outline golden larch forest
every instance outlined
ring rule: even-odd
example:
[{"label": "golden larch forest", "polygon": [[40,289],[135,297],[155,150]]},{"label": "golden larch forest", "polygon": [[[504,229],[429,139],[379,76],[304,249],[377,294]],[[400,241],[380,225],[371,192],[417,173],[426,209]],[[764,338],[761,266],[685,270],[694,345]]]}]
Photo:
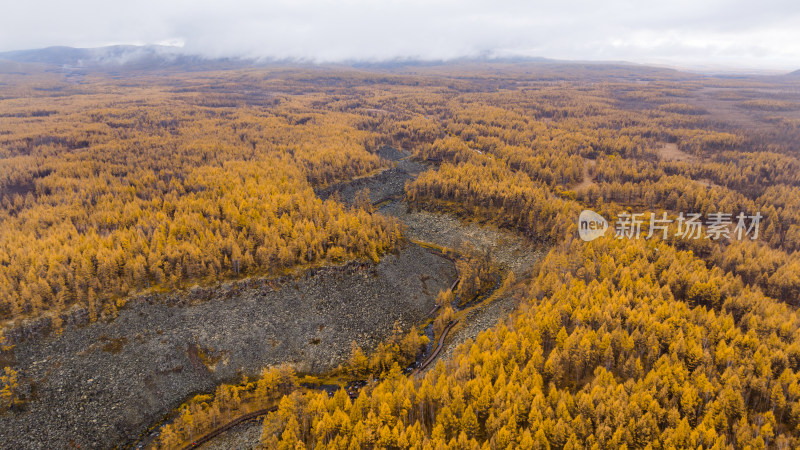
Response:
[{"label": "golden larch forest", "polygon": [[[259,411],[257,445],[266,449],[356,449],[799,448],[800,444],[800,96],[798,77],[711,77],[643,67],[548,63],[452,64],[386,69],[296,66],[115,76],[103,73],[66,76],[47,72],[0,75],[0,316],[6,338],[24,324],[43,323],[47,329],[29,340],[44,340],[70,329],[76,310],[88,316],[88,327],[114,322],[131,298],[150,293],[179,292],[255,278],[269,280],[354,261],[376,264],[419,243],[402,219],[383,211],[385,202],[395,202],[404,213],[455,217],[465,226],[503,231],[537,247],[542,254],[530,269],[516,274],[497,265],[498,256],[469,246],[428,248],[454,260],[459,282],[433,295],[438,309],[428,322],[400,325],[378,345],[347,347],[347,359],[334,370],[314,374],[288,364],[272,365],[175,402],[167,419],[150,423],[159,433],[146,444],[151,448],[180,449],[242,416]],[[612,231],[589,243],[578,238],[578,215],[587,208],[610,220],[624,213],[761,214],[758,239],[682,239],[671,224],[667,238],[618,239]],[[354,202],[322,193],[390,172],[399,162],[381,156],[387,149],[403,150],[423,170],[403,181],[401,199],[371,199],[364,189]],[[5,339],[0,359],[0,417],[15,417],[38,400],[35,385],[15,363],[15,348],[26,341]],[[501,297],[511,299],[514,308],[479,332],[452,343],[429,366],[408,372],[442,338],[461,335],[472,314]],[[355,393],[344,388],[353,380],[365,380]]]}]

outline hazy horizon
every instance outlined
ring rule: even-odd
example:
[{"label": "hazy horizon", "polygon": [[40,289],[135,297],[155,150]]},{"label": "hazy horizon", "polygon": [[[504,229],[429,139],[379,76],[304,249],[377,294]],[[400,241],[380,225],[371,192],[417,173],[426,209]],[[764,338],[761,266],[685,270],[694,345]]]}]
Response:
[{"label": "hazy horizon", "polygon": [[66,4],[45,0],[9,4],[0,22],[0,52],[60,46],[91,48],[112,45],[170,45],[188,53],[212,58],[227,57],[287,59],[321,63],[352,61],[373,62],[399,60],[445,61],[459,58],[538,57],[561,60],[616,61],[683,68],[736,69],[787,71],[800,69],[800,8],[793,2],[775,0],[764,3],[708,1],[681,1],[644,7],[632,2],[620,0],[600,3],[577,0],[552,4],[509,1],[486,3],[474,1],[389,1],[378,4],[364,0],[333,1],[233,1],[225,9],[210,1],[143,2],[111,5],[94,0],[80,0]]}]

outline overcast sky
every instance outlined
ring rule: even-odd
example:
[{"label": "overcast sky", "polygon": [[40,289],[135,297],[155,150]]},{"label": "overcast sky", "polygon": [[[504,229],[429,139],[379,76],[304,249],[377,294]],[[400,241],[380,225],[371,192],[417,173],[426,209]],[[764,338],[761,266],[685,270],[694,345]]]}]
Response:
[{"label": "overcast sky", "polygon": [[466,56],[537,56],[562,59],[613,60],[686,66],[720,66],[766,69],[800,69],[800,3],[796,0],[674,0],[658,1],[594,0],[504,1],[444,0],[337,0],[333,1],[285,0],[3,0],[0,18],[0,51],[26,49],[57,45],[92,47],[113,44],[181,44],[186,51],[211,56],[231,56],[296,58],[321,62],[348,60],[384,60],[397,58],[444,59]]}]

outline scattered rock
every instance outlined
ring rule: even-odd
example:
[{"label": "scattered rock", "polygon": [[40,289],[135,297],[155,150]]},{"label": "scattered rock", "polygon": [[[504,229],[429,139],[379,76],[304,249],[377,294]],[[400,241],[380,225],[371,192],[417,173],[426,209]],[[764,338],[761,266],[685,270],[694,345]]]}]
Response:
[{"label": "scattered rock", "polygon": [[[390,336],[394,323],[420,323],[433,306],[435,293],[448,287],[455,278],[454,264],[411,243],[397,254],[385,256],[378,264],[355,262],[340,266],[310,270],[296,279],[269,280],[257,279],[224,284],[216,289],[204,288],[162,296],[146,296],[128,302],[115,320],[81,327],[67,327],[61,335],[52,334],[19,342],[14,349],[19,375],[35,386],[35,395],[21,412],[6,414],[0,421],[3,448],[65,448],[72,442],[83,447],[105,447],[132,442],[152,424],[195,393],[213,391],[220,382],[240,381],[242,374],[256,375],[263,367],[294,360],[297,370],[319,373],[335,367],[348,359],[352,339],[368,350]],[[126,336],[131,338],[107,351],[103,347],[110,342],[121,342]],[[427,276],[428,294],[420,279]]]}]

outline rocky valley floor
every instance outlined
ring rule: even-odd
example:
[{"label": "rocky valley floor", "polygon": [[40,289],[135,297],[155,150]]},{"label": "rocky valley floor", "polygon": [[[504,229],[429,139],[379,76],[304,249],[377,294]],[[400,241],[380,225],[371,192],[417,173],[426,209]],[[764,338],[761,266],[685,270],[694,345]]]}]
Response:
[{"label": "rocky valley floor", "polygon": [[[61,448],[71,446],[102,448],[138,441],[150,426],[194,394],[212,392],[219,383],[239,380],[244,375],[255,375],[264,366],[290,363],[300,372],[323,373],[348,359],[351,340],[368,350],[389,336],[396,322],[404,329],[423,321],[434,305],[435,294],[449,287],[457,275],[453,262],[410,242],[397,254],[385,256],[379,263],[353,262],[341,266],[307,270],[303,275],[272,280],[254,279],[169,294],[144,296],[130,301],[114,321],[67,327],[63,334],[20,340],[13,351],[17,369],[29,388],[31,399],[22,411],[0,420],[0,432],[9,448]],[[359,191],[367,189],[380,214],[393,215],[405,224],[408,239],[456,249],[467,242],[477,249],[491,249],[493,261],[523,279],[541,255],[540,249],[519,234],[463,221],[453,215],[410,210],[403,199],[405,183],[430,166],[410,159],[407,153],[384,148],[382,156],[395,162],[393,167],[374,175],[335,185],[317,193],[322,199],[335,194],[346,204],[352,204]],[[472,310],[450,337],[441,357],[448,357],[454,347],[504,318],[515,305],[510,296],[503,296],[486,307]],[[211,448],[248,448],[257,444],[261,421],[256,420],[240,425],[207,445]]]},{"label": "rocky valley floor", "polygon": [[30,383],[32,399],[23,411],[3,418],[0,425],[4,448],[64,448],[74,444],[87,449],[134,441],[146,428],[192,394],[213,391],[218,383],[257,373],[264,366],[291,362],[299,371],[320,372],[334,367],[348,358],[351,340],[368,349],[389,336],[396,321],[407,327],[422,320],[432,308],[437,291],[448,288],[456,276],[452,262],[411,244],[398,254],[384,257],[379,264],[357,263],[315,270],[298,279],[285,279],[273,288],[250,282],[244,288],[232,282],[220,288],[210,300],[184,306],[169,306],[170,301],[141,299],[131,301],[114,321],[67,329],[61,335],[23,342],[14,348],[18,371]]}]

